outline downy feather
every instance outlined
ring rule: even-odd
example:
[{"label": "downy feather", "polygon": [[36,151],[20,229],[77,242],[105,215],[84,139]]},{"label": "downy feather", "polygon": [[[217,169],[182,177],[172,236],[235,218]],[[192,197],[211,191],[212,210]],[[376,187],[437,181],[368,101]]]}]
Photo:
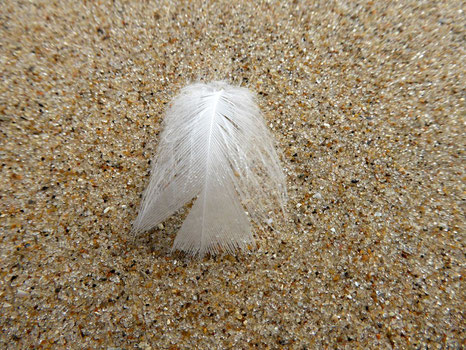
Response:
[{"label": "downy feather", "polygon": [[285,178],[274,147],[274,143],[251,93],[246,88],[234,87],[222,82],[213,82],[209,84],[198,83],[185,87],[173,102],[165,117],[157,154],[154,161],[149,184],[143,195],[139,214],[133,225],[133,231],[138,232],[148,231],[173,214],[187,203],[195,199],[188,215],[177,234],[173,247],[189,254],[202,256],[207,253],[232,252],[237,249],[244,249],[249,245],[255,245],[246,208],[250,217],[260,225],[267,219],[268,212],[278,206],[283,212],[286,199]]}]

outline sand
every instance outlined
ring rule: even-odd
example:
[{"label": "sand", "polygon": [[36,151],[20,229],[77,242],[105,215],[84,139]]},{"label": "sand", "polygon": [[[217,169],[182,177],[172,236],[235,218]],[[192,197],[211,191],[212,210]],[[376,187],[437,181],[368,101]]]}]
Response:
[{"label": "sand", "polygon": [[[0,2],[0,176],[0,348],[5,349],[48,348],[195,349],[459,349],[465,346],[464,302],[465,240],[465,23],[464,4],[460,1],[259,1],[6,1]],[[179,212],[154,231],[132,238],[129,232],[139,206],[141,193],[148,184],[151,159],[155,153],[164,113],[171,99],[189,82],[221,79],[253,90],[277,145],[287,177],[289,196],[286,219],[273,215],[274,229],[255,230],[258,248],[244,253],[194,259],[169,251],[186,212]]]}]

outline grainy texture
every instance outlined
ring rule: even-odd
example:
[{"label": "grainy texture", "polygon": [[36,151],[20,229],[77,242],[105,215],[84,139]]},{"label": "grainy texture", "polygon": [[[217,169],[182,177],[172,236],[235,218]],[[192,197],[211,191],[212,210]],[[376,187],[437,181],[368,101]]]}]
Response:
[{"label": "grainy texture", "polygon": [[[35,1],[0,1],[0,249],[0,348],[248,349],[358,349],[459,349],[465,346],[464,300],[465,234],[465,18],[463,1],[319,1],[205,2],[200,0],[179,2]],[[194,260],[168,253],[184,213],[174,216],[153,232],[132,239],[129,234],[148,175],[166,105],[189,81],[223,79],[252,89],[283,154],[290,196],[287,220],[274,219],[279,229],[257,233],[259,249],[246,253]]]}]

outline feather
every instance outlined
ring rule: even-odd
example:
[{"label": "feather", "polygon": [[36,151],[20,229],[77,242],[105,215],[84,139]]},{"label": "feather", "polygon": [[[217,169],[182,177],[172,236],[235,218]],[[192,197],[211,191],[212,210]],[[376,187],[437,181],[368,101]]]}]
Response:
[{"label": "feather", "polygon": [[285,177],[274,147],[274,143],[251,93],[246,88],[234,87],[224,82],[213,82],[208,84],[198,83],[185,87],[173,102],[165,117],[157,154],[154,161],[149,184],[143,195],[139,214],[133,225],[133,232],[142,232],[150,230],[189,202],[195,200],[174,241],[173,250],[180,250],[192,255],[202,256],[207,253],[229,252],[255,245],[248,215],[260,226],[267,219],[266,214],[278,205],[283,213],[286,199]]}]

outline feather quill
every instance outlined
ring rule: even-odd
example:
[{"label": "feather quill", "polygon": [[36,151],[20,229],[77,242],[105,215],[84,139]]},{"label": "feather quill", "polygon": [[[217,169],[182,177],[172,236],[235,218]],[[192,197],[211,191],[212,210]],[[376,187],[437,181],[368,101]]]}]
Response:
[{"label": "feather quill", "polygon": [[202,256],[207,253],[230,252],[255,244],[248,216],[260,226],[266,220],[268,212],[278,205],[284,213],[286,198],[285,178],[274,147],[274,143],[251,93],[245,88],[231,86],[224,82],[213,82],[208,84],[198,83],[185,87],[173,102],[165,117],[157,154],[154,161],[149,184],[143,195],[140,211],[133,225],[133,232],[142,232],[150,230],[189,202],[195,200],[174,241],[173,250],[182,250],[189,254]]}]

